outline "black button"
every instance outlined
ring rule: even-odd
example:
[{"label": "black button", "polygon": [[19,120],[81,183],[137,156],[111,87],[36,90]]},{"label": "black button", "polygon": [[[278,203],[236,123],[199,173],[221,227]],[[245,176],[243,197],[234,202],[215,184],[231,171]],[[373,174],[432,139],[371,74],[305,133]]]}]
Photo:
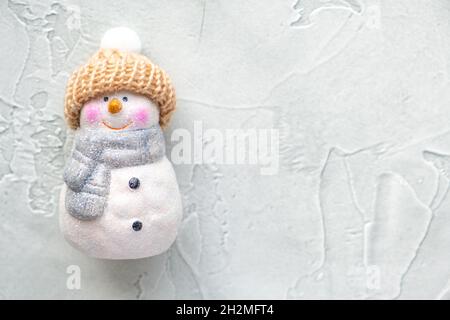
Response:
[{"label": "black button", "polygon": [[129,180],[129,186],[131,189],[135,189],[139,188],[140,184],[140,182],[138,178],[134,177]]},{"label": "black button", "polygon": [[132,227],[134,231],[139,231],[141,230],[143,225],[142,226],[142,222],[141,222],[137,220],[138,221],[133,222]]}]

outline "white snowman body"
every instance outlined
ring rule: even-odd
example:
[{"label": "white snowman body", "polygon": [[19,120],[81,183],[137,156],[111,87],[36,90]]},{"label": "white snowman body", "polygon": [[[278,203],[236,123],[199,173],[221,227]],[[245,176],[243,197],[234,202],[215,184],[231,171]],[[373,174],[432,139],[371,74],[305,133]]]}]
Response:
[{"label": "white snowman body", "polygon": [[[107,259],[134,259],[157,255],[167,250],[175,240],[182,213],[181,199],[175,174],[172,165],[167,158],[163,157],[159,161],[145,165],[111,170],[111,177],[110,190],[105,210],[102,216],[96,219],[88,221],[79,220],[68,213],[65,208],[65,197],[67,188],[64,186],[61,192],[60,209],[60,227],[66,239],[75,247],[93,257]],[[129,186],[131,178],[134,183],[138,178],[139,186],[134,189]]]},{"label": "white snowman body", "polygon": [[[60,199],[60,227],[67,241],[80,250],[93,257],[107,259],[131,259],[142,258],[159,254],[168,249],[175,240],[182,213],[181,197],[173,167],[165,155],[161,158],[149,164],[112,169],[106,206],[101,216],[91,220],[83,220],[73,216],[66,209],[66,197],[67,185],[62,188]],[[102,95],[85,103],[80,114],[80,130],[88,130],[94,134],[96,130],[120,131],[146,129],[159,123],[159,111],[157,106],[145,96],[126,91],[121,91]]]}]

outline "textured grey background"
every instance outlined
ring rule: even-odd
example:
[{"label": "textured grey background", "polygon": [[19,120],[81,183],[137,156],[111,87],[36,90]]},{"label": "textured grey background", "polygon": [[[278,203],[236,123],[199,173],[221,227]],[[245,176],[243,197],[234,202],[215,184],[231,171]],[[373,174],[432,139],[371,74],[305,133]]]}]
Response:
[{"label": "textured grey background", "polygon": [[[1,0],[0,9],[0,298],[425,298],[450,298],[450,197],[448,191],[450,172],[450,103],[449,79],[450,65],[450,2],[446,0],[328,0],[254,0],[90,1],[60,0],[49,1]],[[195,119],[210,128],[277,128],[280,133],[280,171],[274,176],[262,176],[256,166],[232,165],[175,165],[184,203],[184,218],[177,243],[164,255],[136,261],[104,261],[87,258],[66,244],[59,231],[56,211],[67,135],[62,116],[64,89],[68,74],[97,50],[101,35],[110,27],[125,25],[139,32],[146,53],[170,74],[178,92],[178,109],[166,138],[177,127],[191,130]],[[73,264],[81,268],[81,290],[67,289],[67,268]]]}]

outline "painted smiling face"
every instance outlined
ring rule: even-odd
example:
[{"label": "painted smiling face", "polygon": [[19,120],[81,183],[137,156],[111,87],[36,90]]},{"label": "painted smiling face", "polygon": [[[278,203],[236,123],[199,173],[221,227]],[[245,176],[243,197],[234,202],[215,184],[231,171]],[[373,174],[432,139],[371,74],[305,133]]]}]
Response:
[{"label": "painted smiling face", "polygon": [[86,103],[81,110],[80,125],[80,129],[96,129],[117,131],[126,130],[130,130],[148,128],[159,123],[159,109],[151,100],[144,96],[127,91],[120,91],[111,94],[107,94],[91,100]]}]

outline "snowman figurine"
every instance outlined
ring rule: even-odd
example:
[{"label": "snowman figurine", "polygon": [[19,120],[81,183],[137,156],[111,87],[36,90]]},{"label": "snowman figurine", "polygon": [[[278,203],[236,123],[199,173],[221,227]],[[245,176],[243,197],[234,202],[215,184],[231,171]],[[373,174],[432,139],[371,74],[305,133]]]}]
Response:
[{"label": "snowman figurine", "polygon": [[75,130],[73,147],[64,171],[64,183],[60,198],[60,227],[67,241],[78,249],[93,257],[105,259],[137,259],[159,254],[168,249],[175,240],[182,213],[181,198],[173,168],[165,154],[165,144],[162,128],[166,127],[176,104],[174,88],[165,72],[140,53],[141,45],[139,38],[132,30],[125,28],[116,28],[108,31],[102,39],[101,48],[88,62],[73,73],[68,82],[65,103],[65,117],[69,126]]}]

